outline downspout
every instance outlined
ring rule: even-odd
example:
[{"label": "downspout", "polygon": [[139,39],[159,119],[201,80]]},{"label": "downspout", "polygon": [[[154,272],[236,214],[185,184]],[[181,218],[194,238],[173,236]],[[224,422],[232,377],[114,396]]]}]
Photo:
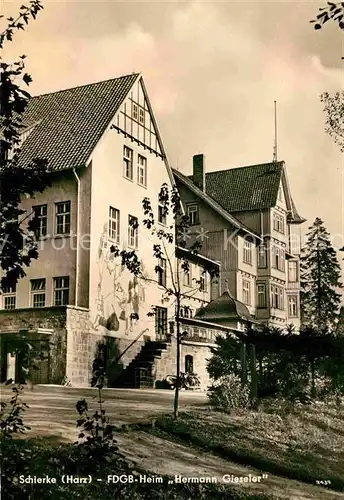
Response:
[{"label": "downspout", "polygon": [[75,168],[73,168],[73,172],[76,180],[77,182],[77,228],[76,251],[76,266],[75,289],[75,306],[78,306],[79,298],[79,244],[80,230],[79,226],[80,222],[80,179],[77,173],[76,172]]}]

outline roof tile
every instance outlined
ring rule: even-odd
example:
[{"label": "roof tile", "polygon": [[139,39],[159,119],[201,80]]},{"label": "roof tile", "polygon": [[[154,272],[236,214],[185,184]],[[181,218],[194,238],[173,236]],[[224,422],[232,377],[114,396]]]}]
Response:
[{"label": "roof tile", "polygon": [[283,166],[283,162],[269,163],[236,168],[221,171],[211,172],[206,174],[206,193],[219,203],[221,206],[229,212],[264,209],[275,205],[277,199],[278,189],[280,185]]},{"label": "roof tile", "polygon": [[85,165],[94,148],[127,95],[139,74],[132,74],[126,76],[34,97],[30,99],[28,106],[23,117],[23,125],[27,128],[37,123],[23,144],[20,156],[20,163],[24,165],[30,162],[33,158],[40,157],[48,160],[48,166],[50,170],[62,170]]}]

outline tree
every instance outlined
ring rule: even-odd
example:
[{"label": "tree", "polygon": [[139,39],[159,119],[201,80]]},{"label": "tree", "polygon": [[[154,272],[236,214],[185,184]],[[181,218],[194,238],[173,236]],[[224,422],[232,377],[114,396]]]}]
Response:
[{"label": "tree", "polygon": [[336,335],[339,336],[343,336],[344,338],[344,305],[342,305],[340,309],[338,320],[336,327]]},{"label": "tree", "polygon": [[[332,94],[332,95],[326,92],[322,93],[320,97],[322,102],[324,103],[324,112],[326,117],[325,126],[325,131],[333,138],[335,143],[339,146],[340,150],[344,152],[344,91],[339,91]],[[314,27],[317,31],[322,28],[324,24],[331,20],[337,23],[340,29],[344,31],[344,2],[339,3],[327,2],[327,6],[319,9],[319,13],[316,18],[309,22],[314,23]]]},{"label": "tree", "polygon": [[324,227],[323,222],[320,218],[316,218],[313,224],[309,229],[307,242],[301,253],[301,307],[303,315],[303,324],[321,329],[329,328],[334,331],[338,315],[338,311],[340,303],[340,295],[336,290],[343,287],[340,281],[340,268],[335,251],[330,241],[330,236]]},{"label": "tree", "polygon": [[[186,239],[192,237],[188,234],[189,224],[188,217],[184,215],[182,206],[178,191],[175,186],[170,189],[166,184],[162,184],[158,197],[161,216],[167,220],[169,216],[173,223],[164,229],[156,223],[150,199],[144,197],[142,204],[144,217],[141,225],[148,231],[148,235],[152,240],[152,254],[158,263],[155,267],[156,278],[149,277],[143,270],[143,264],[135,250],[121,250],[116,246],[112,246],[110,250],[116,257],[120,257],[123,265],[136,277],[145,281],[158,284],[164,289],[163,300],[176,307],[173,317],[175,321],[176,355],[176,378],[174,404],[174,417],[177,418],[179,405],[179,392],[181,383],[180,362],[180,356],[181,344],[184,334],[181,329],[182,310],[188,308],[185,301],[202,289],[204,276],[202,275],[199,280],[193,279],[194,285],[188,292],[184,291],[182,276],[190,272],[190,263],[188,257],[180,257],[175,260],[175,253],[176,245],[184,249],[190,258],[197,255],[201,246],[200,242],[196,240],[187,247]],[[216,276],[217,270],[211,266],[203,274],[208,271],[212,276]],[[130,225],[136,230],[139,225],[137,219],[130,221]],[[152,306],[152,310],[148,314],[152,316],[156,314],[156,308]],[[175,304],[171,304],[172,299]],[[160,279],[164,277],[169,279]]]},{"label": "tree", "polygon": [[[24,54],[16,62],[9,64],[1,60],[1,81],[0,104],[1,117],[0,128],[1,132],[0,141],[0,173],[1,177],[0,196],[0,263],[3,273],[0,283],[0,291],[7,287],[13,287],[21,277],[25,276],[25,266],[29,266],[32,259],[38,259],[37,243],[34,236],[34,232],[37,222],[34,217],[24,216],[25,211],[20,208],[20,202],[23,196],[34,196],[35,192],[42,192],[50,181],[46,161],[42,159],[34,159],[28,164],[23,165],[20,161],[20,150],[22,134],[25,129],[23,122],[23,116],[31,95],[23,87],[29,85],[32,80],[30,75],[25,72]],[[39,11],[44,8],[39,0],[32,0],[28,6],[22,5],[16,19],[11,17],[7,18],[8,26],[0,35],[0,49],[4,48],[5,43],[12,41],[14,33],[19,30],[23,30],[31,18],[35,19]]]},{"label": "tree", "polygon": [[[259,399],[270,397],[282,397],[292,401],[298,400],[302,402],[314,398],[344,394],[344,371],[343,367],[344,345],[344,337],[341,337],[326,329],[321,330],[311,327],[303,327],[296,333],[291,325],[284,330],[274,327],[259,327],[249,328],[244,332],[237,332],[238,341],[229,337],[217,338],[216,345],[212,350],[213,355],[208,364],[208,370],[212,378],[216,381],[232,375],[237,376],[240,371],[239,338],[243,344],[250,346],[249,355],[249,362],[245,368],[251,384],[251,403],[254,403],[252,377],[257,376],[257,394]],[[245,377],[241,376],[242,386]],[[255,354],[252,349],[254,345]]]},{"label": "tree", "polygon": [[344,3],[342,2],[340,3],[328,2],[326,7],[319,8],[319,12],[315,19],[309,22],[314,23],[314,29],[318,30],[322,28],[324,24],[331,20],[337,23],[340,29],[344,30]]},{"label": "tree", "polygon": [[324,111],[326,118],[325,127],[325,131],[333,138],[335,143],[339,146],[341,152],[344,152],[344,91],[340,91],[335,93],[332,95],[326,92],[321,95],[321,100],[324,104]]}]

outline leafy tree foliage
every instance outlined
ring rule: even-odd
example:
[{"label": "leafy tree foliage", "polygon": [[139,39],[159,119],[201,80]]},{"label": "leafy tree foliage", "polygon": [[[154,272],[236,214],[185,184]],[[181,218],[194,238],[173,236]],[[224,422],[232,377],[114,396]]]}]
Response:
[{"label": "leafy tree foliage", "polygon": [[216,346],[211,348],[212,356],[209,360],[207,366],[208,371],[212,379],[217,380],[223,376],[232,374],[237,375],[241,374],[240,357],[240,340],[230,337],[218,336],[216,340]]},{"label": "leafy tree foliage", "polygon": [[340,280],[340,268],[335,251],[330,241],[330,236],[320,218],[316,218],[307,235],[308,239],[305,246],[302,250],[301,259],[301,305],[303,317],[303,324],[321,329],[328,328],[334,330],[338,316],[338,311],[340,303],[340,295],[337,290],[343,286]]},{"label": "leafy tree foliage", "polygon": [[[178,415],[180,380],[181,376],[180,369],[180,345],[183,338],[183,333],[181,327],[181,311],[187,307],[184,303],[187,298],[193,296],[201,289],[203,281],[203,275],[199,280],[193,279],[194,286],[187,293],[182,283],[182,275],[190,271],[190,260],[186,257],[179,257],[175,263],[175,250],[177,245],[183,249],[190,258],[197,255],[201,247],[200,242],[196,240],[187,245],[187,238],[191,238],[188,233],[189,223],[188,217],[184,215],[179,193],[176,187],[169,189],[168,185],[164,183],[161,187],[158,198],[161,216],[173,223],[165,227],[157,224],[150,199],[146,197],[142,200],[143,213],[142,226],[148,231],[148,235],[152,242],[152,254],[158,263],[155,267],[156,278],[149,277],[144,271],[143,263],[135,250],[121,250],[117,247],[113,246],[111,250],[115,256],[121,258],[122,264],[133,274],[144,281],[159,284],[164,290],[163,301],[175,304],[175,322],[176,330],[175,334],[177,342],[176,365],[176,378],[174,408],[174,417]],[[204,273],[209,272],[212,276],[216,276],[217,269],[211,266]],[[166,273],[167,279],[165,283],[158,279],[161,273]],[[135,229],[140,225],[136,220],[130,223]],[[166,262],[166,269],[162,268],[161,258]],[[154,305],[149,315],[155,315],[156,311]]]},{"label": "leafy tree foliage", "polygon": [[337,23],[340,29],[344,30],[344,2],[337,2],[339,3],[332,2],[328,2],[326,7],[319,8],[319,12],[315,19],[309,22],[314,23],[314,29],[318,30],[322,28],[324,24],[331,20]]},{"label": "leafy tree foliage", "polygon": [[[344,338],[335,335],[327,330],[322,330],[311,328],[302,328],[299,332],[295,332],[293,328],[289,327],[285,330],[273,327],[264,327],[257,329],[249,329],[244,333],[237,333],[238,339],[226,337],[219,337],[216,342],[216,346],[212,349],[213,355],[208,364],[208,371],[211,377],[216,381],[230,375],[241,376],[241,380],[251,378],[252,360],[243,367],[242,362],[240,345],[245,344],[255,346],[256,360],[256,372],[258,384],[258,398],[282,397],[292,401],[306,402],[313,398],[324,398],[330,395],[344,394],[344,370],[343,366],[344,352]],[[246,370],[245,378],[241,371]],[[247,350],[250,357],[251,350]]]},{"label": "leafy tree foliage", "polygon": [[325,131],[332,137],[334,141],[339,147],[342,153],[344,150],[344,91],[340,91],[333,94],[332,95],[326,92],[321,95],[321,100],[324,104],[324,111],[326,118],[325,127]]},{"label": "leafy tree foliage", "polygon": [[[1,117],[0,128],[1,132],[0,141],[0,173],[1,177],[0,194],[0,263],[3,273],[0,283],[0,291],[5,287],[14,286],[21,277],[25,276],[25,266],[29,266],[32,259],[38,259],[38,250],[34,235],[36,224],[35,218],[26,216],[25,211],[20,208],[20,202],[23,197],[32,197],[37,192],[42,192],[48,183],[47,161],[40,159],[34,159],[28,164],[24,165],[20,163],[20,156],[21,136],[24,130],[23,115],[31,95],[25,89],[32,80],[30,75],[25,72],[24,55],[11,65],[1,60],[1,84],[0,101]],[[7,18],[8,26],[0,35],[0,49],[4,48],[5,43],[12,41],[15,31],[23,30],[31,18],[35,19],[38,13],[43,7],[39,0],[32,0],[28,6],[22,5],[17,19],[11,17]]]},{"label": "leafy tree foliage", "polygon": [[[331,95],[327,92],[321,93],[321,100],[324,104],[324,112],[326,116],[325,130],[334,140],[342,152],[344,151],[344,91],[339,91]],[[317,31],[322,28],[324,24],[331,20],[338,24],[340,29],[344,31],[344,2],[339,3],[327,2],[327,6],[319,9],[319,12],[315,19],[310,22],[314,23],[314,27]]]}]

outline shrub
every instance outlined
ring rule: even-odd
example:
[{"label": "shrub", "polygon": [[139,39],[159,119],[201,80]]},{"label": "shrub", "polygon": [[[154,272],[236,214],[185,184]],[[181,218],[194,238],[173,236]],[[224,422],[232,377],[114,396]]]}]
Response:
[{"label": "shrub", "polygon": [[19,385],[12,388],[13,394],[9,402],[1,402],[0,421],[0,449],[1,471],[1,491],[4,498],[12,499],[19,498],[22,492],[21,486],[15,482],[15,478],[20,474],[24,474],[29,470],[30,460],[30,451],[24,448],[19,449],[14,453],[14,438],[16,434],[23,434],[30,428],[23,423],[23,414],[28,406],[21,400],[21,395],[23,387]]},{"label": "shrub", "polygon": [[247,386],[242,385],[239,377],[233,374],[229,374],[221,377],[213,383],[209,389],[208,394],[210,405],[216,409],[230,414],[233,411],[247,408],[249,405],[249,391]]}]

